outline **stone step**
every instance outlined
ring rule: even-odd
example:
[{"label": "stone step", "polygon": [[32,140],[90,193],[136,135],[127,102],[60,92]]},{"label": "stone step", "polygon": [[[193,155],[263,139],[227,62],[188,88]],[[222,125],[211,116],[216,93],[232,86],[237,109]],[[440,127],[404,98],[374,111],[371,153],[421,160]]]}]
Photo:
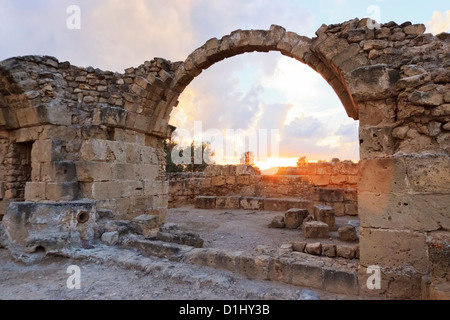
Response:
[{"label": "stone step", "polygon": [[144,255],[165,258],[170,260],[226,270],[243,275],[251,279],[272,281],[324,290],[331,293],[354,295],[359,294],[358,277],[358,264],[347,261],[341,264],[337,262],[338,260],[325,257],[317,257],[304,253],[292,251],[292,249],[278,250],[260,246],[255,254],[238,251],[233,251],[211,248],[198,248],[160,241],[150,240],[134,235],[130,235],[123,238],[122,247],[137,250]]}]

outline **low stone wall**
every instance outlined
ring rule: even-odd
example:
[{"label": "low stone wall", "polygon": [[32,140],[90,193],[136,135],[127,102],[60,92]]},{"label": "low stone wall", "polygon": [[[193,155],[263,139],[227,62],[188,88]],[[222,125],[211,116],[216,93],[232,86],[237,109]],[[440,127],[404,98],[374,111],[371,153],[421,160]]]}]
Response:
[{"label": "low stone wall", "polygon": [[[210,166],[202,173],[184,173],[168,174],[169,186],[169,207],[178,207],[184,205],[193,205],[197,196],[232,196],[274,198],[295,198],[310,201],[312,205],[322,204],[332,206],[337,216],[348,215],[357,215],[357,196],[358,164],[342,162],[335,163],[323,163],[311,164],[289,172],[296,175],[277,175],[269,176],[262,175],[254,167],[243,165]],[[288,169],[284,169],[280,172],[288,172]]]}]

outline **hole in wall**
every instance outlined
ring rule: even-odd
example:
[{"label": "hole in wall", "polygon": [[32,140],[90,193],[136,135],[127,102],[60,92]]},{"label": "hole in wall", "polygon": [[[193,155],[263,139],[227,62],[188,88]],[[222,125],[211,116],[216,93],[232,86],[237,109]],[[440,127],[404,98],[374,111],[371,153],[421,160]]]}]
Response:
[{"label": "hole in wall", "polygon": [[82,212],[78,213],[77,217],[77,221],[82,224],[86,223],[86,221],[87,223],[90,217],[89,213],[84,211],[80,211]]},{"label": "hole in wall", "polygon": [[45,247],[41,246],[37,246],[34,251],[34,253],[36,253],[45,254],[46,252],[46,251]]}]

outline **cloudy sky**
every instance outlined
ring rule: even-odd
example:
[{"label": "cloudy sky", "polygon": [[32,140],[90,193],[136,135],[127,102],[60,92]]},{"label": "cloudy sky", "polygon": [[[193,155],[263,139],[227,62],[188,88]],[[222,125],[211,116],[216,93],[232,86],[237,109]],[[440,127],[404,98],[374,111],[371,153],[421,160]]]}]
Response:
[{"label": "cloudy sky", "polygon": [[[316,1],[286,0],[70,0],[0,0],[0,60],[21,55],[50,55],[83,67],[91,66],[119,72],[130,66],[137,66],[154,57],[162,57],[172,61],[181,61],[212,37],[220,38],[236,29],[268,29],[271,24],[277,24],[300,35],[311,37],[322,24],[340,23],[356,17],[370,17],[382,22],[387,21],[425,23],[430,33],[450,32],[450,4],[448,0],[417,1],[413,0],[322,0]],[[201,121],[203,130],[215,129],[221,132],[240,132],[248,136],[263,129],[276,134],[280,158],[294,159],[304,155],[311,160],[329,160],[334,157],[359,160],[357,122],[347,117],[343,107],[331,88],[316,72],[298,62],[274,52],[245,54],[225,60],[212,66],[195,79],[181,96],[179,105],[172,114],[171,123],[179,128],[193,131],[195,121]],[[80,29],[69,29],[66,24],[73,12],[66,12],[71,4],[80,7]]]}]

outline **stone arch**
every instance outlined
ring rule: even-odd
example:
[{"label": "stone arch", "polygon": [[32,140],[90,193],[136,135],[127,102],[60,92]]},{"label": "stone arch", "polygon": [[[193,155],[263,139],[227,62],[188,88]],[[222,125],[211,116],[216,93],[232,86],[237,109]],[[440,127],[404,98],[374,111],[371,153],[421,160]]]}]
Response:
[{"label": "stone arch", "polygon": [[[186,60],[178,66],[174,73],[174,77],[166,96],[173,98],[168,101],[168,115],[172,109],[172,105],[176,105],[176,100],[194,78],[198,76],[203,71],[219,61],[244,53],[277,51],[284,55],[295,59],[308,65],[320,74],[330,85],[334,90],[341,101],[348,115],[357,121],[359,117],[358,106],[354,100],[345,81],[342,70],[336,67],[334,63],[314,47],[314,40],[289,31],[280,26],[272,25],[269,30],[236,30],[220,39],[212,38],[188,56]],[[343,56],[339,61],[346,62],[354,57]],[[338,53],[345,52],[349,49],[343,45]],[[358,61],[368,61],[360,57]]]}]

